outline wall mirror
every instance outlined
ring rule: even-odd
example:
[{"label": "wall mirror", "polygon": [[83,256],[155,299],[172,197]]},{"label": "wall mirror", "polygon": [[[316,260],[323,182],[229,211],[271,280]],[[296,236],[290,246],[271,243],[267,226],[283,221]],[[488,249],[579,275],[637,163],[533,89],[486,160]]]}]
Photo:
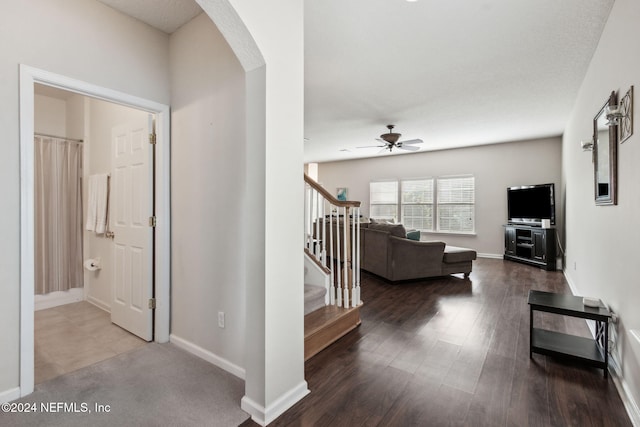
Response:
[{"label": "wall mirror", "polygon": [[593,139],[594,145],[593,152],[594,160],[595,198],[596,205],[616,205],[617,157],[617,126],[609,121],[607,117],[607,106],[617,104],[617,97],[614,90],[609,98],[596,115],[594,119],[594,132]]}]

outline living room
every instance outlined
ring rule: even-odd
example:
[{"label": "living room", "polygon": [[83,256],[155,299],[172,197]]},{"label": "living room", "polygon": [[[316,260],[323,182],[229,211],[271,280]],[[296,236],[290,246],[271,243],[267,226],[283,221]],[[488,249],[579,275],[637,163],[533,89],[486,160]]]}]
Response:
[{"label": "living room", "polygon": [[[595,201],[593,152],[582,149],[581,142],[593,139],[594,118],[607,102],[612,90],[619,102],[636,82],[635,78],[640,72],[640,60],[629,53],[636,48],[632,40],[638,31],[634,23],[640,19],[640,8],[631,1],[615,1],[612,8],[562,130],[555,136],[524,138],[506,142],[498,138],[482,147],[461,147],[402,155],[374,154],[372,158],[334,158],[318,160],[318,181],[331,192],[346,188],[349,200],[361,200],[363,215],[368,216],[370,182],[472,174],[475,178],[475,232],[471,234],[422,233],[422,240],[442,240],[449,244],[476,249],[480,258],[501,257],[504,252],[504,225],[507,220],[507,186],[555,183],[556,220],[558,264],[573,294],[599,298],[617,315],[617,323],[610,326],[614,332],[610,347],[612,358],[610,370],[633,422],[639,423],[638,403],[640,399],[640,315],[634,306],[640,298],[640,292],[634,282],[635,243],[639,236],[638,228],[630,225],[640,214],[636,185],[639,175],[634,165],[639,155],[636,134],[617,144],[617,204],[599,205]],[[372,137],[350,145],[343,142],[343,148],[359,155],[358,147],[377,143]],[[409,133],[408,138],[423,138],[425,147],[429,145],[431,134],[419,135]],[[313,137],[305,145],[305,160],[314,162],[307,154],[312,151]],[[466,120],[464,116],[458,118],[461,128]],[[397,132],[404,132],[401,123],[397,123]],[[380,134],[387,123],[379,122]],[[459,98],[451,101],[462,104],[465,99]],[[554,99],[549,99],[549,108],[553,108]]]}]

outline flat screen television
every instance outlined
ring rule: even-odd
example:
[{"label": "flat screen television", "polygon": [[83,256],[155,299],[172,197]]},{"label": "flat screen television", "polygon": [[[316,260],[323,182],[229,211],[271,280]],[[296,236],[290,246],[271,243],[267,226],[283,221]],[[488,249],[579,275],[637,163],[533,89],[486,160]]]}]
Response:
[{"label": "flat screen television", "polygon": [[551,224],[555,226],[555,198],[554,183],[549,184],[529,185],[525,186],[511,187],[507,188],[508,220],[509,224],[524,224],[536,226],[540,226],[543,219],[549,219]]}]

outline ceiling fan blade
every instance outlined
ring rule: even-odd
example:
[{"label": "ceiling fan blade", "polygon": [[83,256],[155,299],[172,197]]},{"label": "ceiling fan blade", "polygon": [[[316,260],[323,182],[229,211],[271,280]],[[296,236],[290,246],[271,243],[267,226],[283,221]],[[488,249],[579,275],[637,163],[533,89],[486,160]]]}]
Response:
[{"label": "ceiling fan blade", "polygon": [[419,139],[411,139],[413,140],[402,141],[401,144],[404,145],[420,144],[423,143],[423,140]]},{"label": "ceiling fan blade", "polygon": [[418,151],[419,149],[419,147],[411,146],[406,146],[405,148],[404,144],[400,146],[397,148],[403,149],[401,150],[414,151]]},{"label": "ceiling fan blade", "polygon": [[385,148],[381,148],[383,149],[379,151],[378,154],[381,154],[388,150],[388,151],[392,151],[388,148],[390,147],[383,147]]},{"label": "ceiling fan blade", "polygon": [[368,146],[360,146],[355,148],[377,148],[384,147],[386,146],[376,145],[372,145]]}]

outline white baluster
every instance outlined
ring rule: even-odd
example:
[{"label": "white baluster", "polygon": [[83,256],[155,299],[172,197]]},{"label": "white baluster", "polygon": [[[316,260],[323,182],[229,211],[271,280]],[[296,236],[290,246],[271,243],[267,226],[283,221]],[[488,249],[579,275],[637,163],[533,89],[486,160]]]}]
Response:
[{"label": "white baluster", "polygon": [[[326,201],[323,196],[322,200],[321,213],[321,219],[318,221],[322,221],[321,236],[321,253],[322,265],[326,265],[327,261],[326,242],[326,219],[325,215],[326,209]],[[326,281],[325,290],[325,305],[331,304],[331,283]]]},{"label": "white baluster", "polygon": [[351,290],[351,307],[357,307],[356,292],[356,287],[357,283],[356,279],[357,259],[357,248],[356,233],[357,213],[357,208],[353,207],[352,210],[352,219],[349,224],[350,228],[349,228],[351,235],[351,281],[352,285]]},{"label": "white baluster", "polygon": [[[336,292],[336,306],[343,307],[342,294],[342,284],[341,253],[341,239],[339,227],[340,212],[338,208],[336,219],[336,257],[335,264],[337,281]],[[331,226],[333,229],[333,224]]]},{"label": "white baluster", "polygon": [[[342,304],[342,289],[340,286],[341,281],[340,278],[340,267],[336,260],[340,258],[340,234],[336,228],[335,237],[335,246],[334,243],[334,238],[332,237],[330,247],[331,253],[331,282],[333,286],[335,297],[334,305],[341,306]],[[333,205],[331,205],[331,214],[329,218],[329,229],[332,236],[334,235],[333,228],[334,230],[333,221],[338,219],[333,219]],[[334,250],[334,245],[335,247],[335,253]]]},{"label": "white baluster", "polygon": [[343,252],[344,256],[344,260],[342,265],[342,269],[344,280],[344,286],[343,293],[344,291],[343,308],[349,308],[349,269],[348,263],[349,259],[348,250],[348,234],[349,222],[348,213],[348,209],[345,205],[344,210],[343,223],[344,247]]},{"label": "white baluster", "polygon": [[355,270],[356,274],[356,278],[355,289],[356,289],[355,296],[355,306],[359,306],[361,302],[360,295],[360,273],[361,275],[360,266],[360,238],[361,234],[360,229],[360,207],[356,208],[357,214],[356,247]]},{"label": "white baluster", "polygon": [[308,203],[310,196],[311,188],[309,185],[305,185],[305,189],[304,212],[304,230],[305,240],[304,238],[306,248],[309,249],[309,240],[308,219],[308,214],[309,216],[308,207]]},{"label": "white baluster", "polygon": [[321,256],[322,264],[326,266],[326,255],[327,257],[326,248],[326,219],[325,214],[326,204],[326,200],[323,196],[321,205],[320,218],[318,221],[321,221],[322,227],[320,236],[321,240]]}]

